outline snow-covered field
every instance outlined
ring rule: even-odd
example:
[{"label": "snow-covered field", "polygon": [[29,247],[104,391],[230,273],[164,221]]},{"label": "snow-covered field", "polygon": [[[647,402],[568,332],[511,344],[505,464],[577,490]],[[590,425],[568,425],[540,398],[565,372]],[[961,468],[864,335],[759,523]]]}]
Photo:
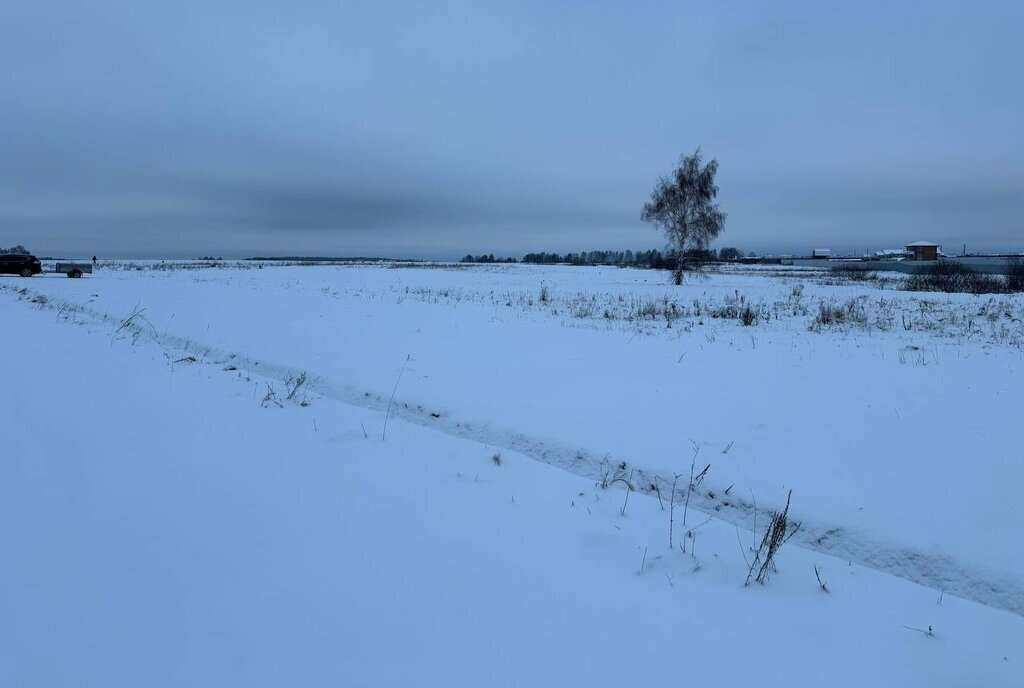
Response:
[{"label": "snow-covered field", "polygon": [[[0,319],[4,335],[3,454],[0,685],[610,685],[663,678],[774,685],[1020,685],[1024,676],[1024,554],[1016,544],[1024,510],[1017,495],[1024,472],[1019,426],[1024,400],[1024,297],[909,294],[893,283],[839,283],[824,273],[791,269],[727,271],[674,288],[654,271],[536,266],[179,266],[111,263],[83,280],[0,278]],[[791,518],[801,524],[766,585],[744,586],[752,548],[792,490]],[[672,548],[668,548],[671,484],[678,474]],[[307,377],[290,401],[288,381]],[[698,478],[683,511],[692,466]]]}]

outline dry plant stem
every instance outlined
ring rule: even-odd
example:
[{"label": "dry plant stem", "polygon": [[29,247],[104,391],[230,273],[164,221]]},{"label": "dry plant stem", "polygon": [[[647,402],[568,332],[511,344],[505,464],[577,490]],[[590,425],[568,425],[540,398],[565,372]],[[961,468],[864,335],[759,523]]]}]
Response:
[{"label": "dry plant stem", "polygon": [[695,462],[700,450],[700,446],[691,440],[694,447],[694,452],[691,463],[690,477],[684,506],[683,523],[684,527],[686,525],[688,508],[688,504],[690,499],[690,496],[693,486]]},{"label": "dry plant stem", "polygon": [[820,576],[820,572],[819,567],[815,564],[814,569],[815,573],[819,586],[823,592],[828,593],[829,591],[827,585],[827,583],[823,582]]},{"label": "dry plant stem", "polygon": [[753,521],[752,534],[753,538],[752,545],[751,549],[753,549],[757,542],[756,538],[757,528],[757,512],[756,499],[752,490],[750,490],[752,500],[753,512],[752,510],[753,517]]},{"label": "dry plant stem", "polygon": [[929,625],[927,628],[927,630],[911,627],[904,625],[904,629],[915,631],[921,633],[926,636],[930,637],[934,637],[933,628]]},{"label": "dry plant stem", "polygon": [[114,332],[114,336],[131,325],[135,319],[141,316],[145,312],[145,308],[141,307],[140,303],[137,303],[129,315]]},{"label": "dry plant stem", "polygon": [[632,490],[632,483],[633,471],[631,468],[628,481],[626,481],[626,490],[625,495],[624,502],[620,511],[620,515],[623,516],[625,515],[625,510],[628,503],[629,494]]},{"label": "dry plant stem", "polygon": [[735,526],[735,529],[738,546],[740,547],[741,553],[749,570],[750,562],[746,555],[744,548],[743,549],[741,538],[739,532],[738,526]]},{"label": "dry plant stem", "polygon": [[293,400],[298,392],[305,384],[307,380],[307,373],[304,371],[295,378],[289,377],[286,383],[289,387],[289,390],[287,396],[287,400]]},{"label": "dry plant stem", "polygon": [[390,413],[390,412],[397,389],[411,356],[407,354],[407,358],[403,364],[402,368],[394,386],[386,411],[382,433],[382,441],[386,440],[386,430]]},{"label": "dry plant stem", "polygon": [[705,521],[690,529],[687,533],[693,533],[708,523],[713,520],[714,516],[708,516]]},{"label": "dry plant stem", "polygon": [[673,538],[674,516],[674,502],[676,494],[676,490],[679,474],[674,474],[674,478],[672,486],[670,501],[669,537],[669,544],[670,550],[673,549]]},{"label": "dry plant stem", "polygon": [[273,404],[280,408],[284,407],[279,400],[273,387],[270,383],[265,383],[267,387],[267,392],[260,405],[265,408],[270,404]]}]

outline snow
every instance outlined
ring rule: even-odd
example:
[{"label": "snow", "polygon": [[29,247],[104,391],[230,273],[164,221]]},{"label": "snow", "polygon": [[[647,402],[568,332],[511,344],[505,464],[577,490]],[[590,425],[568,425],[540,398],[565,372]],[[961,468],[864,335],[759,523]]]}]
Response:
[{"label": "snow", "polygon": [[[910,295],[868,284],[828,285],[817,271],[742,271],[674,288],[649,271],[519,266],[492,268],[290,267],[136,270],[122,264],[79,280],[38,278],[0,282],[8,389],[24,390],[0,397],[6,444],[0,514],[7,555],[0,563],[0,685],[338,685],[606,685],[677,673],[689,680],[773,684],[1019,685],[1024,620],[1015,532],[1023,514],[1014,492],[1022,471],[1012,432],[1021,396],[1020,299]],[[633,492],[625,506],[623,484],[596,485],[623,460],[635,483],[667,475],[690,472],[691,438],[700,446],[696,470],[712,464],[683,521],[676,504],[675,550],[668,550],[668,518],[656,495]],[[765,586],[744,587],[756,499],[758,535],[792,488],[792,516],[805,527],[780,553],[779,570]],[[808,329],[821,300],[842,303],[862,301],[870,324]],[[310,373],[308,405],[261,406],[269,382],[284,399],[284,377],[304,369]],[[749,328],[707,310],[739,301],[770,314]],[[673,321],[625,317],[665,298],[693,311]],[[383,416],[398,381],[385,440]],[[144,314],[115,333],[137,304]],[[816,564],[831,592],[817,588]]]},{"label": "snow", "polygon": [[[1024,512],[1016,493],[1021,474],[1019,453],[1004,429],[1015,427],[1024,389],[1016,380],[1024,342],[1022,300],[906,294],[871,287],[808,284],[798,300],[791,291],[816,273],[790,272],[789,284],[771,271],[720,275],[678,290],[652,271],[521,266],[480,269],[418,269],[367,266],[107,272],[83,289],[64,279],[36,279],[31,286],[58,302],[65,298],[117,323],[140,304],[154,331],[180,345],[247,360],[247,370],[310,371],[318,393],[376,409],[388,399],[407,356],[412,358],[396,396],[406,416],[481,441],[503,444],[593,477],[620,459],[666,478],[689,467],[691,439],[702,445],[702,460],[712,464],[707,487],[718,495],[733,484],[730,520],[749,527],[748,506],[780,508],[790,487],[806,527],[804,543],[988,603],[1024,611],[1024,551],[975,537],[982,530],[1009,542]],[[853,299],[867,312],[868,325],[807,331],[821,303],[842,305]],[[745,329],[736,320],[692,316],[696,299],[706,312],[741,298],[770,312],[760,324]],[[670,302],[692,313],[667,327],[664,317],[628,319],[630,314]],[[939,570],[921,565],[942,556],[950,559]],[[547,303],[539,302],[542,287],[551,294]]]}]

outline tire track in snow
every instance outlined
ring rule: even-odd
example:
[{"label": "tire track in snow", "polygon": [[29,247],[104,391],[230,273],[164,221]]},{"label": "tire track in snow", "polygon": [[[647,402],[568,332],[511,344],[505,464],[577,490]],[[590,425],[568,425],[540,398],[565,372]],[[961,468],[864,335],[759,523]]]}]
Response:
[{"label": "tire track in snow", "polygon": [[[1024,578],[978,570],[951,556],[925,552],[832,524],[801,520],[801,529],[793,536],[793,543],[810,550],[860,564],[959,597],[1024,616]],[[83,315],[126,338],[159,346],[170,364],[184,354],[197,357],[199,363],[221,366],[229,364],[262,378],[281,382],[304,371],[308,376],[306,387],[309,391],[334,401],[385,414],[390,400],[383,395],[331,379],[315,372],[250,357],[244,354],[202,344],[193,339],[160,332],[144,317],[125,325],[125,319],[72,301],[57,302],[38,292],[1,285],[0,289],[43,309],[58,311],[58,320],[82,324],[72,316]],[[466,422],[415,402],[396,400],[391,407],[391,416],[459,438],[515,452],[597,482],[606,482],[623,461],[640,493],[656,498],[660,487],[672,485],[673,474],[636,467],[626,457],[599,456],[587,451],[544,440],[511,428]],[[772,510],[735,497],[721,498],[722,490],[702,487],[691,492],[689,508],[751,532],[756,523],[768,524]],[[677,488],[677,500],[685,497],[687,487]]]}]

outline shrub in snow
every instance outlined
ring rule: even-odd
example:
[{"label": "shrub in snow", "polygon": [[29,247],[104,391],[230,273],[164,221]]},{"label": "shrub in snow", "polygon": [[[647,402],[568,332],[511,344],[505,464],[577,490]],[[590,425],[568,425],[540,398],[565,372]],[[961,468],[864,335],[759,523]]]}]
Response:
[{"label": "shrub in snow", "polygon": [[848,281],[856,281],[861,282],[869,280],[871,276],[870,271],[866,269],[861,265],[850,264],[848,265],[842,265],[833,269],[834,275],[843,277]]},{"label": "shrub in snow", "polygon": [[851,299],[844,304],[837,304],[831,301],[819,301],[819,310],[811,326],[812,330],[825,326],[842,325],[848,323],[862,325],[867,325],[868,317],[865,308],[859,299]]},{"label": "shrub in snow", "polygon": [[748,573],[745,585],[749,585],[752,579],[759,583],[765,583],[769,573],[777,570],[775,563],[775,557],[782,545],[790,539],[800,528],[800,523],[790,524],[788,520],[788,513],[792,491],[790,491],[787,497],[786,505],[782,512],[773,513],[772,518],[752,561]]},{"label": "shrub in snow", "polygon": [[1007,285],[997,276],[979,273],[967,266],[953,261],[937,261],[935,265],[929,267],[920,273],[911,276],[906,282],[906,289],[910,291],[931,291],[949,293],[963,293],[978,294],[1001,293],[1007,291]]},{"label": "shrub in snow", "polygon": [[1011,260],[1006,280],[1007,291],[1014,293],[1024,292],[1024,262],[1020,258]]}]

